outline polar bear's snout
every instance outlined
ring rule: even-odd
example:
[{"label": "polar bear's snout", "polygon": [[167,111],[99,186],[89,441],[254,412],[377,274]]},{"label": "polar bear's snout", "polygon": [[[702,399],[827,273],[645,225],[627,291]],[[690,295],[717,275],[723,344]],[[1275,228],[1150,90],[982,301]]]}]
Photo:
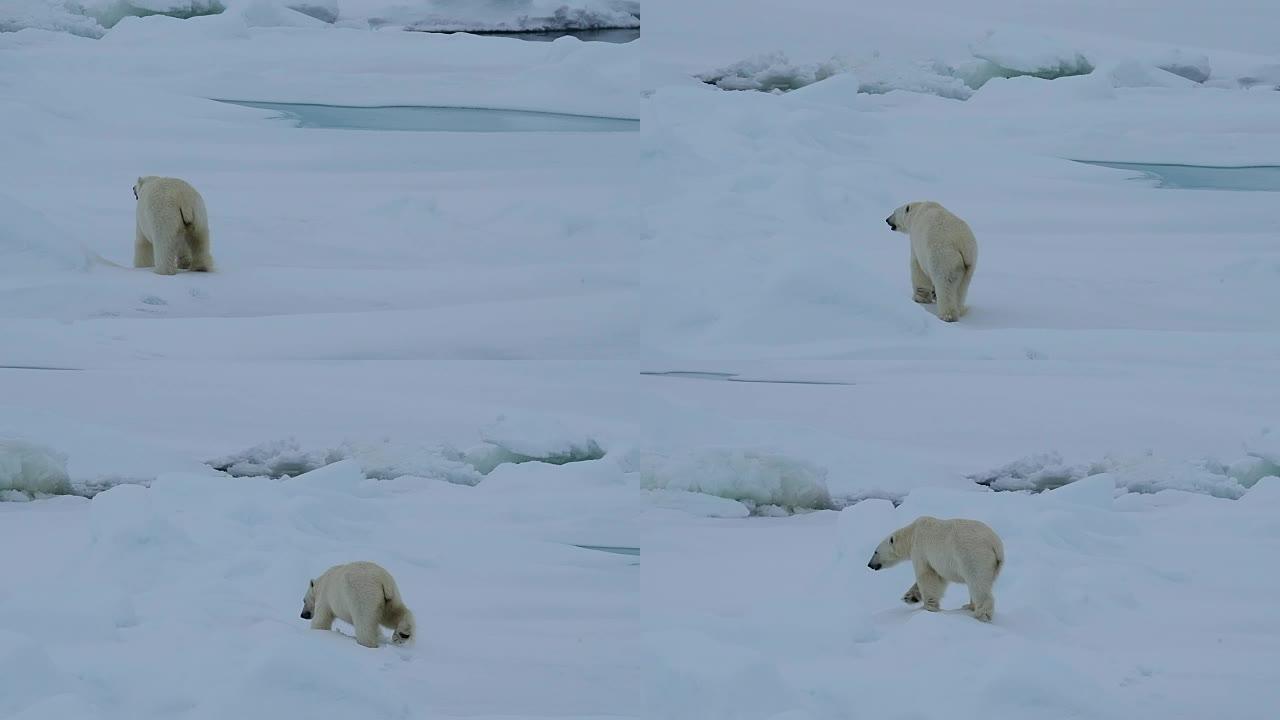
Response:
[{"label": "polar bear's snout", "polygon": [[881,570],[883,566],[875,556],[873,555],[872,559],[869,561],[867,566],[871,569],[876,571]]},{"label": "polar bear's snout", "polygon": [[308,620],[312,619],[313,615],[312,611],[303,610],[300,614],[301,619]]},{"label": "polar bear's snout", "polygon": [[890,229],[895,231],[898,229],[894,222],[893,216],[892,215],[886,218],[886,222]]}]

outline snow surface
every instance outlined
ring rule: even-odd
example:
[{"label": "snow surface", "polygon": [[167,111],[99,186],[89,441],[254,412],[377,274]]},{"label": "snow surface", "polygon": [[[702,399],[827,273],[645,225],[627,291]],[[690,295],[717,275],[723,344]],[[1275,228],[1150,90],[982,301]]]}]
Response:
[{"label": "snow surface", "polygon": [[[684,513],[663,512],[661,531],[644,537],[645,658],[652,668],[650,717],[756,720],[875,717],[1092,718],[1219,716],[1260,720],[1271,716],[1280,698],[1275,669],[1277,616],[1267,604],[1256,602],[1275,582],[1265,570],[1280,547],[1275,515],[1280,508],[1280,478],[1268,478],[1237,502],[1181,492],[1115,497],[1106,478],[1094,478],[1038,495],[930,489],[915,492],[897,509],[885,501],[862,502],[843,511],[754,521],[697,520]],[[874,573],[866,565],[876,546],[889,532],[923,514],[977,519],[992,525],[1006,544],[1006,563],[995,589],[996,611],[992,624],[980,623],[959,608],[969,599],[963,586],[950,586],[937,614],[906,605],[899,599],[914,580],[909,564]]]},{"label": "snow surface", "polygon": [[[1280,321],[1273,308],[1280,267],[1274,194],[1164,189],[1076,160],[1223,165],[1280,165],[1274,8],[1254,2],[1030,3],[769,3],[710,0],[653,7],[641,41],[617,44],[443,35],[316,19],[345,5],[320,1],[309,15],[261,0],[191,19],[128,16],[95,34],[58,3],[3,4],[0,69],[0,435],[65,462],[66,496],[1,504],[0,717],[39,718],[389,717],[810,719],[953,715],[994,718],[1270,718],[1277,703],[1280,616],[1270,610],[1280,494]],[[900,605],[910,571],[869,572],[865,559],[884,533],[921,513],[986,519],[1004,536],[1009,560],[990,627],[956,612],[964,591],[953,590],[936,616]],[[450,133],[299,129],[216,99],[365,106],[420,105],[543,111],[641,119],[640,133]],[[422,626],[414,648],[367,650],[296,618],[307,577],[354,558],[392,569]],[[911,301],[905,241],[883,225],[893,206],[928,197],[968,219],[983,248],[966,318],[950,325]],[[205,195],[219,272],[162,277],[129,268],[136,176],[182,175]],[[699,78],[730,67],[744,83],[786,92],[728,92]],[[700,381],[692,377],[802,380],[810,384]],[[642,549],[638,558],[575,546]],[[937,694],[918,691],[919,675],[937,679]],[[47,19],[13,25],[15,8]]]}]

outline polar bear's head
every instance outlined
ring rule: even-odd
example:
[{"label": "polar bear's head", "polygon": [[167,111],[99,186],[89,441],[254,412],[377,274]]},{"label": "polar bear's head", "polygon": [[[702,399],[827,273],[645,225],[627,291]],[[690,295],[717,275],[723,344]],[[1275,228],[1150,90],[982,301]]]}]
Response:
[{"label": "polar bear's head", "polygon": [[886,221],[891,230],[905,233],[909,232],[910,213],[914,207],[921,203],[911,202],[896,208]]},{"label": "polar bear's head", "polygon": [[408,643],[415,637],[416,633],[415,619],[411,611],[405,608],[396,625],[392,637],[393,644],[400,645]]},{"label": "polar bear's head", "polygon": [[315,607],[316,583],[313,578],[310,582],[309,587],[304,597],[303,607],[300,617],[305,620],[310,620],[313,616]]},{"label": "polar bear's head", "polygon": [[879,544],[868,563],[868,567],[873,570],[879,570],[891,567],[901,562],[909,557],[909,550],[904,533],[905,528],[895,531]]}]

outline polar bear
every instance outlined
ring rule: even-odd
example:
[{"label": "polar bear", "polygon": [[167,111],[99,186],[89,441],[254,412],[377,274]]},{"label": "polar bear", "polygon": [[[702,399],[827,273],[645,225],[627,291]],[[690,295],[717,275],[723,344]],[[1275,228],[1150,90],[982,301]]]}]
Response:
[{"label": "polar bear", "polygon": [[155,274],[174,275],[179,268],[207,272],[213,270],[213,260],[210,253],[210,238],[206,210],[202,197],[189,183],[177,178],[150,176],[138,177],[133,189],[137,204],[134,267],[154,267]]},{"label": "polar bear", "polygon": [[1002,541],[990,527],[981,522],[963,519],[941,519],[923,515],[908,525],[895,531],[879,544],[867,565],[873,570],[891,567],[909,558],[915,567],[916,581],[904,594],[903,601],[909,604],[923,601],[924,610],[937,612],[948,582],[967,584],[971,601],[962,608],[981,621],[989,622],[994,612],[993,586],[1004,564],[1004,551]]},{"label": "polar bear", "polygon": [[911,244],[911,275],[915,302],[925,304],[937,301],[938,318],[946,322],[954,322],[966,312],[965,301],[977,258],[977,242],[967,223],[935,202],[909,202],[897,208],[886,220],[891,229],[909,235]]},{"label": "polar bear", "polygon": [[355,628],[357,641],[363,647],[377,648],[381,637],[379,626],[394,630],[391,642],[401,646],[415,637],[415,623],[413,614],[404,604],[394,580],[388,571],[374,563],[361,561],[335,566],[311,581],[304,598],[301,618],[311,620],[311,629],[330,630],[335,617],[349,623]]}]

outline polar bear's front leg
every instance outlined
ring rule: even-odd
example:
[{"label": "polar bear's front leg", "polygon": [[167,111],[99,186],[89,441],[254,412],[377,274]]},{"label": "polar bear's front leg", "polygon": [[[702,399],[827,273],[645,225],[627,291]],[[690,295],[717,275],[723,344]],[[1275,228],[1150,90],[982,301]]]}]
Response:
[{"label": "polar bear's front leg", "polygon": [[321,603],[317,603],[312,618],[310,628],[318,630],[331,630],[335,617],[331,609],[325,604]]},{"label": "polar bear's front leg", "polygon": [[915,604],[921,602],[921,594],[918,584],[913,583],[903,596],[903,601],[908,604]]},{"label": "polar bear's front leg", "polygon": [[913,254],[911,258],[911,271],[912,283],[914,291],[913,297],[913,301],[923,304],[929,304],[935,302],[935,293],[933,284],[931,280],[921,267]]},{"label": "polar bear's front leg", "polygon": [[924,609],[933,612],[939,611],[941,599],[948,583],[940,576],[924,560],[914,560],[914,565],[917,579],[916,583]]},{"label": "polar bear's front leg", "polygon": [[140,228],[136,228],[134,264],[134,268],[150,267],[154,265],[153,247],[151,243],[143,234]]}]

